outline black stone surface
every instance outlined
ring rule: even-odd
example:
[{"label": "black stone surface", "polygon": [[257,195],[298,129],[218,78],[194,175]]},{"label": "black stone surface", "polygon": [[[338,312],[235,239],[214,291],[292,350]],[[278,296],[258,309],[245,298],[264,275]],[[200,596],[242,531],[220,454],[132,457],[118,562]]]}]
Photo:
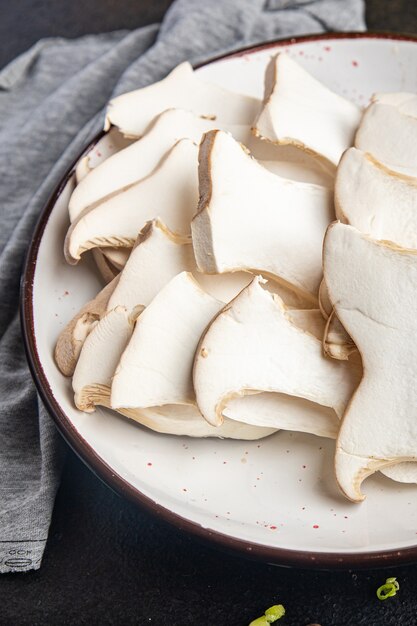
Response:
[{"label": "black stone surface", "polygon": [[[277,623],[290,626],[317,624],[324,626],[417,626],[417,567],[413,566],[366,572],[321,572],[279,568],[231,556],[199,543],[113,494],[69,451],[62,483],[58,494],[48,543],[42,567],[38,572],[0,576],[0,624],[9,626],[66,625],[91,625],[245,626],[273,603],[283,603],[287,611],[285,618]],[[170,0],[143,2],[132,0],[20,0],[12,4],[3,0],[0,4],[0,66],[41,37],[59,35],[74,37],[85,33],[135,27],[159,20]],[[367,0],[367,23],[372,29],[417,32],[417,3],[413,0],[390,1]],[[375,591],[388,575],[397,577],[402,588],[396,597],[383,602],[377,600]]]}]

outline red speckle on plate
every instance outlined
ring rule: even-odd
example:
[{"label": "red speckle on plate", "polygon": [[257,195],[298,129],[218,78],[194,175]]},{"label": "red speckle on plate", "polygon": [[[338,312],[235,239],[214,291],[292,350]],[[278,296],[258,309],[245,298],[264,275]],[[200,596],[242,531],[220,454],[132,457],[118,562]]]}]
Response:
[{"label": "red speckle on plate", "polygon": [[102,156],[102,153],[98,150],[97,149],[96,153],[99,158]]},{"label": "red speckle on plate", "polygon": [[304,51],[301,50],[297,53],[301,56],[305,55],[304,54]]},{"label": "red speckle on plate", "polygon": [[64,293],[64,297],[65,296],[69,295],[69,291],[66,290]]},{"label": "red speckle on plate", "polygon": [[313,526],[314,529],[318,529],[319,527],[320,526],[316,524],[314,525]]},{"label": "red speckle on plate", "polygon": [[347,519],[348,519],[348,516],[345,515],[344,518]]},{"label": "red speckle on plate", "polygon": [[277,526],[273,525],[271,525],[270,528],[272,530],[276,530],[277,528]]},{"label": "red speckle on plate", "polygon": [[150,463],[149,461],[147,464],[148,467],[151,467],[152,465],[151,461]]},{"label": "red speckle on plate", "polygon": [[352,60],[352,65],[353,67],[357,67],[358,66],[358,62],[356,60]]},{"label": "red speckle on plate", "polygon": [[227,461],[223,461],[223,464],[227,464]]},{"label": "red speckle on plate", "polygon": [[185,488],[182,489],[183,492],[187,492],[187,489]]},{"label": "red speckle on plate", "polygon": [[331,50],[331,46],[324,46],[324,48],[323,48],[326,52],[330,52]]}]

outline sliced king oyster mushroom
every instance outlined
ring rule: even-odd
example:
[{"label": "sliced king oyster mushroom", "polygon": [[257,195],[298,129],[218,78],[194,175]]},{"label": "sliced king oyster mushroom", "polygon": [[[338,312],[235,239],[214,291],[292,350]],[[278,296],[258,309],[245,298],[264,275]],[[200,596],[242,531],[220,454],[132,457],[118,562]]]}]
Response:
[{"label": "sliced king oyster mushroom", "polygon": [[[239,272],[217,276],[204,276],[197,272],[192,246],[190,238],[176,236],[159,220],[154,220],[145,225],[138,237],[135,245],[123,270],[114,281],[103,289],[95,299],[85,305],[69,323],[59,337],[56,349],[56,361],[60,370],[66,375],[72,375],[83,342],[94,324],[105,312],[120,306],[125,307],[129,313],[139,305],[143,308],[149,304],[157,294],[174,276],[183,271],[193,272],[207,291],[213,295],[227,301],[233,297],[251,281],[251,275],[246,272]],[[301,302],[297,295],[279,285],[271,283],[269,288],[278,291],[290,305],[301,306],[309,304]]]},{"label": "sliced king oyster mushroom", "polygon": [[378,161],[382,163],[392,170],[410,176],[417,176],[417,153],[415,149],[417,141],[417,113],[415,109],[416,104],[410,105],[410,109],[405,108],[408,112],[404,114],[404,106],[393,98],[388,105],[387,99],[380,101],[376,100],[369,105],[365,111],[355,137],[355,147],[370,154]]},{"label": "sliced king oyster mushroom", "polygon": [[105,314],[88,335],[85,340],[73,374],[72,384],[75,395],[74,400],[78,409],[87,412],[94,412],[96,404],[103,404],[103,398],[109,398],[109,383],[119,361],[122,353],[132,334],[134,326],[134,317],[131,317],[125,307],[119,306]]},{"label": "sliced king oyster mushroom", "polygon": [[241,269],[254,270],[283,281],[316,302],[322,274],[321,262],[323,237],[329,223],[334,219],[332,194],[329,189],[315,185],[299,183],[273,175],[258,163],[227,133],[220,131],[211,131],[206,134],[201,142],[199,154],[199,181],[200,199],[197,213],[191,224],[193,244],[198,268],[204,273],[219,273]]},{"label": "sliced king oyster mushroom", "polygon": [[363,377],[345,413],[337,441],[335,465],[338,483],[347,497],[356,502],[365,499],[360,487],[364,479],[376,471],[404,461],[417,461],[417,422],[412,410],[417,402],[415,375],[417,368],[417,300],[416,296],[417,272],[417,250],[408,250],[387,242],[375,241],[347,224],[334,223],[329,227],[324,244],[324,272],[330,298],[341,321],[355,342],[362,356],[364,371]]},{"label": "sliced king oyster mushroom", "polygon": [[[125,189],[147,176],[155,169],[168,150],[181,139],[189,139],[198,144],[203,133],[219,126],[219,122],[195,116],[192,112],[177,109],[172,109],[166,111],[157,117],[144,137],[107,159],[91,171],[77,186],[70,198],[69,205],[70,221],[74,222],[86,208],[90,207],[121,190]],[[227,129],[233,130],[234,135],[240,140],[244,140],[250,135],[249,126],[234,126],[228,125]]]},{"label": "sliced king oyster mushroom", "polygon": [[[192,381],[192,368],[195,350],[200,337],[206,325],[223,304],[203,291],[190,274],[182,273],[173,279],[158,295],[137,320],[135,331],[121,359],[113,379],[111,397],[111,406],[127,414],[152,407],[179,404],[195,406],[195,398]],[[313,423],[314,410],[299,403],[298,413],[299,423],[296,417],[283,417],[283,423],[287,419],[292,423],[298,423],[308,431],[309,426],[319,433],[335,437],[338,426],[337,417],[320,414]],[[232,418],[258,428],[254,416],[267,407],[287,416],[288,412],[288,399],[277,395],[271,405],[270,398],[263,398],[261,394],[254,398],[255,402],[249,408],[249,417],[239,420],[240,411],[235,409],[232,413]],[[318,311],[293,311],[292,313],[305,325],[308,314],[319,335],[323,329],[317,330],[320,323],[320,315]],[[276,426],[265,423],[262,427],[276,430]],[[155,350],[156,341],[160,350]]]},{"label": "sliced king oyster mushroom", "polygon": [[117,284],[119,277],[116,277],[113,281],[104,287],[95,298],[87,303],[66,326],[59,336],[56,345],[54,354],[56,363],[60,371],[66,376],[72,375],[83,344],[86,338],[93,326],[107,310],[107,304],[110,296]]},{"label": "sliced king oyster mushroom", "polygon": [[126,93],[110,101],[107,111],[104,129],[107,130],[113,124],[126,136],[142,137],[148,126],[157,115],[170,108],[183,108],[191,111],[198,116],[211,118],[227,124],[241,124],[250,125],[258,112],[260,101],[255,98],[228,90],[200,79],[188,62],[184,62],[171,71],[166,78],[147,87]]},{"label": "sliced king oyster mushroom", "polygon": [[138,319],[133,336],[121,359],[113,379],[111,401],[113,408],[143,408],[168,404],[195,404],[191,373],[194,353],[199,339],[206,326],[224,304],[210,295],[201,288],[190,273],[182,272],[175,277],[160,291]]},{"label": "sliced king oyster mushroom", "polygon": [[254,132],[258,136],[278,144],[288,144],[296,146],[319,157],[332,168],[336,167],[344,150],[353,144],[355,133],[361,119],[361,111],[357,106],[333,92],[312,76],[302,67],[286,54],[281,53],[272,58],[265,75],[265,87],[264,104],[255,124]]},{"label": "sliced king oyster mushroom", "polygon": [[198,202],[197,146],[191,140],[185,139],[175,144],[151,175],[99,204],[78,218],[71,224],[64,245],[64,252],[68,263],[77,263],[83,252],[91,248],[104,246],[131,247],[141,229],[148,220],[158,217],[175,233],[182,236],[190,233],[190,224]]},{"label": "sliced king oyster mushroom", "polygon": [[[87,338],[80,356],[73,378],[73,386],[76,406],[82,411],[93,412],[98,404],[110,408],[110,395],[113,375],[120,357],[127,345],[133,330],[133,321],[124,307],[118,307],[106,313]],[[214,428],[205,421],[195,406],[184,406],[168,405],[163,407],[153,407],[141,410],[119,410],[118,412],[157,432],[182,436],[232,438],[249,440],[262,438],[273,433],[274,429],[258,427],[227,420],[221,428]]]},{"label": "sliced king oyster mushroom", "polygon": [[[131,247],[137,233],[146,221],[158,215],[172,230],[180,234],[189,234],[190,224],[198,202],[198,147],[190,140],[184,139],[177,142],[168,152],[152,173],[126,189],[118,192],[89,210],[84,212],[71,225],[65,244],[67,259],[70,263],[76,262],[82,253],[92,247],[106,247],[110,246]],[[115,255],[111,253],[105,257],[111,262]],[[120,269],[121,264],[116,259],[112,264]]]},{"label": "sliced king oyster mushroom", "polygon": [[[303,430],[324,436],[335,437],[339,426],[339,420],[360,378],[361,367],[359,363],[338,362],[323,357],[321,342],[322,328],[315,331],[315,335],[297,326],[280,298],[262,289],[260,277],[255,277],[250,285],[246,288],[216,316],[201,338],[195,357],[193,380],[197,404],[204,417],[213,425],[221,424],[225,414],[230,418],[239,415],[241,421],[248,421],[255,425],[265,425],[294,430]],[[287,410],[292,397],[296,398],[292,410]],[[320,410],[314,403],[329,409]]]},{"label": "sliced king oyster mushroom", "polygon": [[342,157],[337,173],[335,189],[336,217],[340,220],[355,227],[359,230],[375,239],[392,241],[403,247],[410,248],[417,248],[417,178],[406,176],[392,170],[375,160],[373,156],[355,148],[350,148]]}]

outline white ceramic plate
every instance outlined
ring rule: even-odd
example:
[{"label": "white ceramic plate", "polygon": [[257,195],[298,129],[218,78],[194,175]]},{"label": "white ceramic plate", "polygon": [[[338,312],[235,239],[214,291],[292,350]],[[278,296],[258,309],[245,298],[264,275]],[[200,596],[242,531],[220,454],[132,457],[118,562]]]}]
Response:
[{"label": "white ceramic plate", "polygon": [[[198,440],[156,434],[101,408],[90,416],[74,409],[70,381],[61,375],[54,364],[53,349],[58,333],[79,308],[99,290],[98,274],[85,261],[73,268],[65,263],[62,251],[64,237],[68,224],[66,207],[74,182],[70,172],[51,199],[40,220],[28,258],[22,289],[22,317],[28,356],[36,382],[45,402],[67,440],[94,471],[116,490],[156,512],[180,527],[229,548],[257,556],[274,563],[326,567],[363,567],[417,560],[417,527],[416,486],[394,483],[380,474],[365,481],[366,501],[360,505],[347,502],[339,493],[333,471],[334,442],[303,434],[280,432],[262,441]],[[417,40],[396,36],[362,34],[315,36],[269,44],[214,61],[198,70],[202,78],[251,95],[262,96],[264,67],[272,54],[284,49],[332,89],[362,105],[377,91],[417,91]],[[109,138],[103,137],[96,151],[97,159],[109,148]]]}]

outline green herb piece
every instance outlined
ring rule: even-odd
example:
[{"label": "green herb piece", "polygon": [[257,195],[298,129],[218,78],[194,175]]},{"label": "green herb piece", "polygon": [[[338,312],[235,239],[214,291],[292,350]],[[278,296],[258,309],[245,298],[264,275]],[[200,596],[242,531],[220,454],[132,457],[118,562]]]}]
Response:
[{"label": "green herb piece", "polygon": [[273,623],[278,620],[285,615],[285,608],[281,605],[274,605],[266,610],[264,615],[256,619],[249,624],[249,626],[269,626],[269,624]]},{"label": "green herb piece", "polygon": [[376,594],[379,600],[386,600],[387,598],[395,596],[399,588],[399,584],[394,576],[393,577],[387,578],[385,584],[378,588]]}]

